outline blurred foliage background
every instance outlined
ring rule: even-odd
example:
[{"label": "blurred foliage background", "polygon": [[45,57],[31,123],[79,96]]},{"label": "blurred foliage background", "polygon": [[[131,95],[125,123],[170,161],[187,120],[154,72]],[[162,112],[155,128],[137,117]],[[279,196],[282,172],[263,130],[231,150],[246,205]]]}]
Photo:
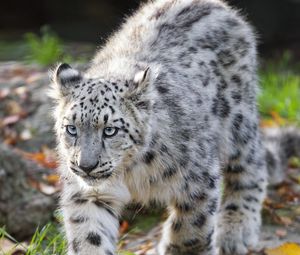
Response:
[{"label": "blurred foliage background", "polygon": [[[29,32],[40,33],[42,28],[46,25],[52,29],[56,34],[66,42],[78,42],[96,45],[101,44],[120,24],[125,17],[133,12],[143,1],[135,0],[67,0],[63,1],[55,0],[35,0],[19,1],[15,0],[7,1],[2,0],[0,11],[0,26],[1,50],[0,59],[7,59],[18,58],[22,52],[22,49],[14,51],[14,55],[6,55],[7,48],[3,47],[4,41],[11,44],[8,46],[13,46],[19,41],[22,47],[23,35]],[[289,49],[293,52],[293,56],[299,59],[300,55],[299,43],[300,45],[300,0],[227,0],[228,3],[241,11],[253,25],[257,31],[259,39],[259,51],[264,56],[273,56]]]},{"label": "blurred foliage background", "polygon": [[[58,61],[87,63],[99,45],[105,42],[106,38],[116,30],[127,15],[131,14],[144,1],[134,0],[127,1],[117,0],[90,0],[86,1],[78,0],[71,1],[45,0],[14,1],[2,1],[0,12],[0,60],[21,60],[27,62],[34,62],[46,67]],[[259,100],[262,114],[266,117],[274,118],[274,112],[280,116],[296,122],[300,121],[300,104],[297,99],[299,95],[299,67],[298,63],[300,58],[300,0],[228,0],[229,4],[241,12],[256,29],[258,37],[258,48],[261,65],[261,78],[262,92]]]}]

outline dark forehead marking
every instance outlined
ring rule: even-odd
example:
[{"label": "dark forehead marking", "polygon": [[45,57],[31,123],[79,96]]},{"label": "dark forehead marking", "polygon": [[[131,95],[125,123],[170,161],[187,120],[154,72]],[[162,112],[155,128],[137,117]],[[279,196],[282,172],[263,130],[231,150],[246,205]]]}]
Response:
[{"label": "dark forehead marking", "polygon": [[104,87],[106,91],[112,91],[112,89],[105,84],[104,83]]},{"label": "dark forehead marking", "polygon": [[108,114],[105,114],[104,117],[104,123],[106,124],[108,120]]},{"label": "dark forehead marking", "polygon": [[111,109],[112,114],[116,113],[115,112],[114,108],[110,105],[109,104],[110,111]]},{"label": "dark forehead marking", "polygon": [[77,107],[77,104],[75,104],[71,107],[71,111],[72,110]]},{"label": "dark forehead marking", "polygon": [[122,118],[117,118],[119,119],[115,119],[114,118],[113,123],[120,122],[123,124],[125,124],[122,122],[124,122]]}]

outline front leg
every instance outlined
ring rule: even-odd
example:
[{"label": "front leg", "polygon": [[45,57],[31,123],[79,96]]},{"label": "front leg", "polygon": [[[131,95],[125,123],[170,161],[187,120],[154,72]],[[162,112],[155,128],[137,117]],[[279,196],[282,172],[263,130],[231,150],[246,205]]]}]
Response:
[{"label": "front leg", "polygon": [[[88,191],[73,186],[73,189],[68,186],[68,192],[65,191],[62,197],[62,207],[64,219],[64,223],[68,242],[68,255],[111,255],[115,254],[117,240],[118,236],[119,222],[118,217],[120,214],[125,201],[111,194],[106,193],[105,195],[94,191]],[[122,194],[128,194],[125,189]]]}]

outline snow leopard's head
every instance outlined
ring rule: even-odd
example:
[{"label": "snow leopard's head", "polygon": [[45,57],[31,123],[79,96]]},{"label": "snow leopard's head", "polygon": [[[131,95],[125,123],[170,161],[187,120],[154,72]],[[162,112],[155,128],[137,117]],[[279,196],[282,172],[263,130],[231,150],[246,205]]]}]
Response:
[{"label": "snow leopard's head", "polygon": [[59,152],[62,165],[62,171],[82,177],[87,183],[92,184],[105,179],[121,174],[133,161],[140,149],[147,139],[149,117],[151,113],[152,104],[151,87],[151,73],[149,68],[139,72],[130,80],[104,80],[100,78],[94,79],[87,78],[78,71],[72,68],[67,64],[60,64],[53,73],[53,83],[51,91],[51,95],[55,100],[55,106],[54,114],[56,122],[56,129]]}]

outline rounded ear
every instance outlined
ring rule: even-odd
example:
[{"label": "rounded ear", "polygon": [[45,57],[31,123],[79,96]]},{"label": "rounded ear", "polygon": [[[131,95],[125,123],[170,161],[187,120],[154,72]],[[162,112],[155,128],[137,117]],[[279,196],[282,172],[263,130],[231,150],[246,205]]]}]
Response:
[{"label": "rounded ear", "polygon": [[70,93],[70,90],[82,80],[82,76],[78,70],[74,69],[69,65],[65,63],[58,65],[54,72],[53,76],[53,80],[56,86],[56,89],[58,89],[61,95],[66,96]]},{"label": "rounded ear", "polygon": [[147,67],[146,69],[137,73],[136,74],[133,81],[136,87],[139,88],[140,88],[140,90],[144,89],[149,83],[150,79],[150,74],[151,72],[150,67]]},{"label": "rounded ear", "polygon": [[142,110],[147,110],[151,107],[152,103],[151,90],[151,84],[153,81],[153,75],[150,68],[148,67],[142,71],[137,72],[129,85],[128,91],[126,92],[125,97],[127,99],[134,103],[136,107]]},{"label": "rounded ear", "polygon": [[127,94],[128,97],[135,96],[139,95],[145,92],[146,92],[147,89],[150,82],[151,71],[149,67],[148,67],[144,70],[140,71],[136,73],[133,79],[133,81],[129,87]]}]

